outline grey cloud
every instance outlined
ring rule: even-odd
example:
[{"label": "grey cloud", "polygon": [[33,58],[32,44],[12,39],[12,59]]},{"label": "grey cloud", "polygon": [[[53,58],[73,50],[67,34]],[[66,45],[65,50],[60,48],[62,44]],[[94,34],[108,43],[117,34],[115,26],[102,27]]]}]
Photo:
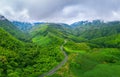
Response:
[{"label": "grey cloud", "polygon": [[28,20],[29,21],[33,20],[40,21],[47,21],[56,22],[57,19],[57,22],[64,22],[71,23],[75,21],[84,20],[100,19],[107,20],[113,20],[117,19],[120,20],[119,15],[120,11],[120,0],[10,0],[1,0],[0,5],[0,7],[4,7],[0,9],[0,13],[4,15],[10,19],[15,20],[20,20],[24,21]]}]

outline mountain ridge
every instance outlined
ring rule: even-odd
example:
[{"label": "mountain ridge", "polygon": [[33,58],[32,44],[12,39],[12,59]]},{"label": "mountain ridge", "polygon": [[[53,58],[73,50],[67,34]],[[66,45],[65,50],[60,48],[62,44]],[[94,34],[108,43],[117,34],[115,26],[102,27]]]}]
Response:
[{"label": "mountain ridge", "polygon": [[[119,70],[116,68],[120,66],[119,64],[120,60],[119,54],[120,50],[119,48],[120,46],[120,21],[104,22],[100,20],[95,20],[91,22],[87,21],[81,21],[72,25],[68,25],[63,23],[35,23],[34,27],[32,24],[23,22],[17,22],[17,24],[11,22],[3,17],[1,17],[0,24],[0,73],[0,77],[37,77],[49,71],[66,59],[65,54],[64,54],[60,51],[63,50],[67,53],[68,57],[68,61],[60,68],[55,72],[53,71],[49,73],[52,74],[50,77],[79,77],[79,76],[83,77],[87,77],[92,76],[96,77],[98,72],[103,73],[105,77],[106,77],[110,74],[110,76],[114,75],[114,70]],[[101,68],[111,72],[110,73],[105,71],[99,71],[97,70],[102,70],[99,68]],[[117,72],[116,76],[120,76],[120,71],[115,71]],[[114,66],[110,68],[109,69],[110,65]],[[97,73],[93,72],[97,71]],[[64,41],[67,40],[67,42]]]}]

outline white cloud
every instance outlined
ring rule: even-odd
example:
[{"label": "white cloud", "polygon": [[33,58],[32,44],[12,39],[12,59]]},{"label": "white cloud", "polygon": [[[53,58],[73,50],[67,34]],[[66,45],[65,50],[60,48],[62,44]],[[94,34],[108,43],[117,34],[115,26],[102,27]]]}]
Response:
[{"label": "white cloud", "polygon": [[110,20],[120,20],[120,4],[119,6],[120,0],[1,0],[0,5],[1,9],[0,10],[0,14],[4,15],[6,17],[11,20],[29,21],[41,21],[58,22],[63,22],[70,23],[81,20],[85,20],[102,19],[107,21]]}]

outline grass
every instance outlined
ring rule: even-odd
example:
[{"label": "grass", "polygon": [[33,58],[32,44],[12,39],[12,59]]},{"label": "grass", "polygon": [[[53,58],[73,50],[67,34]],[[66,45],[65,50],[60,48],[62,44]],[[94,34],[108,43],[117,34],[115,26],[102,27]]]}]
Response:
[{"label": "grass", "polygon": [[[69,43],[71,44],[67,46],[65,44],[64,49],[68,54],[68,62],[53,75],[48,77],[120,77],[120,59],[119,54],[120,56],[120,50],[116,48],[98,48],[90,49],[89,51],[83,50],[81,50],[76,47],[77,49],[71,48],[70,49],[70,45],[73,43]],[[75,47],[76,46],[73,46],[71,47]],[[77,45],[75,44],[74,44],[72,45]],[[86,45],[85,47],[87,47]]]},{"label": "grass", "polygon": [[48,44],[51,40],[48,36],[43,37],[45,36],[38,36],[40,37],[36,37],[32,39],[32,41],[40,45],[44,45]]},{"label": "grass", "polygon": [[64,47],[64,50],[68,53],[79,53],[83,54],[87,52],[84,50],[71,50],[70,48],[66,47]]},{"label": "grass", "polygon": [[100,64],[98,65],[92,70],[85,72],[82,77],[120,77],[120,68],[119,70],[120,66],[120,65],[106,64]]}]

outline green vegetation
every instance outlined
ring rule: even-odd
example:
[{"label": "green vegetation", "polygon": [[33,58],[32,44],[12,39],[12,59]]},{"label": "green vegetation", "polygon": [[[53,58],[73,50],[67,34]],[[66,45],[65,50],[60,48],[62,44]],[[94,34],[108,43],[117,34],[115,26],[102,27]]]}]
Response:
[{"label": "green vegetation", "polygon": [[114,35],[105,37],[95,38],[97,39],[92,39],[90,42],[94,44],[99,45],[99,47],[105,47],[116,48],[120,48],[120,34],[118,34]]},{"label": "green vegetation", "polygon": [[[42,75],[52,69],[56,66],[64,59],[64,55],[61,51],[61,45],[63,45],[65,39],[66,41],[67,39],[67,43],[65,43],[63,47],[66,52],[68,55],[68,60],[64,66],[60,68],[57,72],[52,75],[47,77],[119,77],[120,75],[120,45],[120,22],[110,22],[106,23],[98,21],[88,22],[82,25],[75,25],[75,27],[71,27],[65,24],[44,23],[32,27],[24,33],[17,28],[17,27],[7,20],[1,20],[0,23],[0,77],[38,77]],[[21,25],[20,28],[22,28]],[[25,30],[27,29],[26,27]]]},{"label": "green vegetation", "polygon": [[[77,50],[73,48],[75,47],[72,48],[68,45],[70,45],[69,43],[65,45],[65,49],[69,54],[69,58],[67,63],[53,75],[49,77],[65,77],[63,76],[70,77],[97,77],[101,76],[102,73],[102,77],[113,77],[111,76],[119,77],[120,73],[118,67],[120,67],[120,59],[119,54],[120,56],[120,50],[116,48],[95,48],[87,50],[86,49],[82,49],[79,47],[81,49]],[[115,73],[115,69],[117,72]],[[114,73],[116,74],[115,76]],[[86,45],[85,46],[86,48]]]},{"label": "green vegetation", "polygon": [[[46,40],[50,38],[52,40],[48,41],[51,43],[44,42],[44,43],[39,42],[37,43],[38,40],[36,40],[32,42],[32,40],[39,36],[39,34],[33,34],[34,38],[33,36],[30,41],[26,42],[22,39],[25,37],[21,37],[21,39],[19,39],[15,36],[20,34],[16,32],[17,31],[13,29],[12,31],[17,33],[16,34],[16,35],[13,34],[8,31],[11,31],[11,28],[8,28],[8,30],[4,29],[3,26],[0,26],[0,77],[37,77],[46,72],[50,70],[57,65],[62,61],[64,57],[62,51],[61,53],[60,47],[64,40],[60,39],[56,39],[59,37],[55,37],[55,35],[51,34],[51,36],[49,35],[48,34],[49,38],[46,38]],[[42,36],[43,38],[44,39],[46,37]],[[13,28],[15,27],[11,25]],[[40,29],[40,31],[38,33],[42,31]],[[42,41],[44,41],[45,40],[39,40]],[[9,24],[8,26],[5,27],[9,27]],[[25,41],[27,39],[26,37]],[[51,37],[53,37],[54,35],[54,38]]]},{"label": "green vegetation", "polygon": [[17,27],[7,20],[0,20],[0,28],[2,28],[6,31],[8,32],[15,37],[21,40],[24,40],[25,42],[25,37],[27,39],[25,34],[17,28]]},{"label": "green vegetation", "polygon": [[70,35],[68,39],[69,39],[67,43],[67,44],[64,45],[64,49],[68,54],[68,62],[60,69],[54,74],[51,76],[47,76],[50,77],[119,77],[120,75],[119,69],[120,65],[120,52],[119,45],[120,47],[119,35],[120,37],[119,30],[118,31],[119,27],[120,29],[119,22],[115,22],[103,23],[103,22],[98,24],[90,23],[89,23],[85,25],[79,26],[75,27],[73,31],[73,35]]},{"label": "green vegetation", "polygon": [[60,46],[63,42],[66,35],[63,30],[62,26],[61,26],[54,24],[41,24],[43,25],[39,25],[34,27],[33,28],[30,32],[31,36],[32,36],[32,40],[33,42],[43,46],[50,44],[55,44],[56,46],[59,45]]}]

